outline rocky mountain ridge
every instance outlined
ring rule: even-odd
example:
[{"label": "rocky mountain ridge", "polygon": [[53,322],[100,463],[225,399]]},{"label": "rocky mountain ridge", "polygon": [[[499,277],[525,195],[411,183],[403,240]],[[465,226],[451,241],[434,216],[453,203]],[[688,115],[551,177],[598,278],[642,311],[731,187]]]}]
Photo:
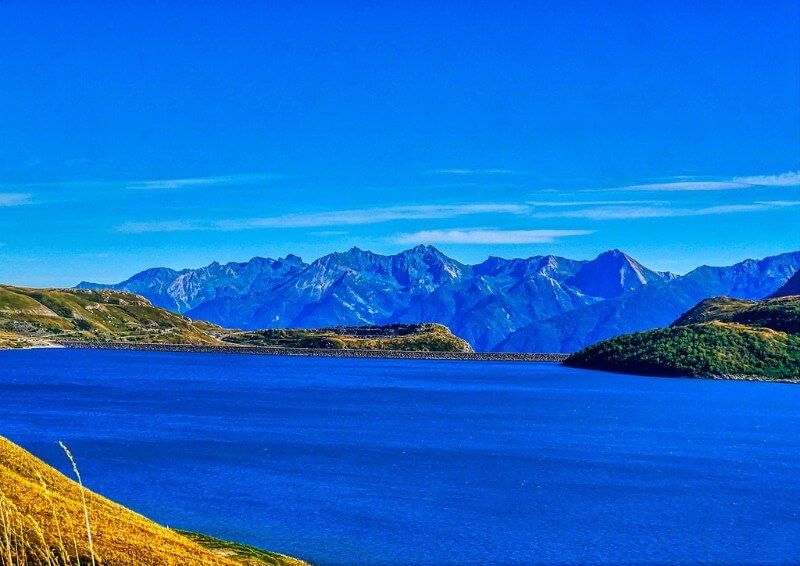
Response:
[{"label": "rocky mountain ridge", "polygon": [[729,267],[701,267],[684,276],[649,269],[620,250],[610,250],[591,260],[576,260],[550,255],[511,260],[493,256],[475,266],[460,263],[433,247],[421,245],[394,255],[381,255],[357,248],[330,254],[309,263],[294,255],[276,259],[256,258],[244,263],[213,264],[197,269],[172,270],[165,268],[148,269],[116,285],[81,282],[79,288],[108,288],[141,294],[155,304],[197,320],[204,320],[230,328],[249,330],[272,328],[304,328],[434,322],[448,326],[454,333],[470,342],[477,351],[538,352],[572,352],[598,340],[622,333],[664,326],[701,299],[722,294],[745,299],[762,298],[784,284],[800,268],[800,251],[762,260],[748,260]]}]

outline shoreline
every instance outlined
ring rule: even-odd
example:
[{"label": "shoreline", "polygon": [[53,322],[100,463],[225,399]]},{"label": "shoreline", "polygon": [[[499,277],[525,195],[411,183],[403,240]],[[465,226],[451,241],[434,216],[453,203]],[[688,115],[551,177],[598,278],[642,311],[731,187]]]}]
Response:
[{"label": "shoreline", "polygon": [[315,349],[224,345],[200,345],[178,344],[105,342],[53,341],[59,346],[70,349],[125,350],[200,353],[245,354],[258,355],[345,358],[400,359],[431,360],[475,361],[560,362],[567,358],[567,354],[539,353],[461,352],[445,352],[370,350],[324,349]]},{"label": "shoreline", "polygon": [[791,378],[787,379],[779,378],[770,378],[765,376],[753,375],[694,375],[688,374],[676,375],[672,375],[648,373],[637,373],[615,369],[610,369],[591,367],[576,365],[562,364],[568,367],[590,371],[598,371],[620,375],[662,379],[683,379],[700,380],[723,381],[742,381],[789,384],[800,384],[800,378]]},{"label": "shoreline", "polygon": [[[239,346],[231,344],[208,345],[154,343],[104,342],[92,342],[59,340],[44,344],[0,350],[65,349],[118,350],[191,353],[263,355],[262,356],[345,358],[431,360],[544,363],[562,363],[570,354],[545,353],[462,352],[334,349],[293,348],[258,346]],[[590,371],[603,371],[623,375],[675,379],[698,379],[720,381],[743,381],[800,384],[800,379],[772,379],[767,377],[752,375],[731,375],[709,376],[640,374],[624,371],[582,367]]]}]

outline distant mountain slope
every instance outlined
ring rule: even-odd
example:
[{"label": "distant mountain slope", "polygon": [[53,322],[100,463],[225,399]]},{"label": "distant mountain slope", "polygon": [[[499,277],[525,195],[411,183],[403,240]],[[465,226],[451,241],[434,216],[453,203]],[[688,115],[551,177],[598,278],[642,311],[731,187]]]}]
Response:
[{"label": "distant mountain slope", "polygon": [[224,265],[214,262],[205,267],[197,269],[186,269],[178,271],[162,267],[145,270],[118,284],[112,285],[82,282],[76,286],[80,289],[110,289],[138,294],[150,300],[154,305],[176,312],[183,313],[207,301],[226,296],[234,296],[249,292],[253,288],[267,290],[283,282],[289,277],[308,266],[298,256],[290,255],[285,258],[276,259],[256,258],[248,262],[242,263],[232,262]]},{"label": "distant mountain slope", "polygon": [[0,285],[0,333],[4,333],[8,342],[19,341],[21,345],[40,339],[86,340],[197,344],[219,344],[218,340],[208,335],[205,331],[209,325],[205,323],[195,323],[185,317],[153,306],[149,301],[133,294],[107,290],[47,289],[33,289]]},{"label": "distant mountain slope", "polygon": [[800,271],[798,271],[780,288],[769,296],[772,297],[783,297],[787,296],[800,295]]},{"label": "distant mountain slope", "polygon": [[617,297],[533,323],[513,333],[497,346],[497,350],[513,352],[525,351],[574,352],[590,344],[618,335],[666,326],[700,301],[709,297],[723,295],[744,299],[760,299],[784,284],[800,267],[800,252],[793,252],[758,260],[747,260],[729,267],[716,267],[702,266],[684,276],[647,285]]},{"label": "distant mountain slope", "polygon": [[571,366],[648,375],[774,379],[779,380],[800,381],[800,297],[794,296],[760,301],[748,301],[719,297],[703,301],[680,317],[671,327],[618,336],[588,347],[569,357],[564,363]]},{"label": "distant mountain slope", "polygon": [[[112,287],[117,290],[134,290],[158,304],[189,316],[224,326],[251,330],[265,328],[301,328],[431,322],[446,325],[480,351],[493,350],[513,332],[534,323],[657,283],[673,280],[674,275],[650,270],[618,250],[608,252],[591,261],[572,260],[553,256],[537,256],[525,259],[505,259],[493,257],[478,265],[466,265],[449,258],[432,246],[418,246],[395,255],[386,256],[354,248],[346,252],[329,254],[307,265],[295,256],[277,260],[257,258],[245,263],[215,264],[196,270],[148,270]],[[107,287],[83,282],[81,288]]]}]

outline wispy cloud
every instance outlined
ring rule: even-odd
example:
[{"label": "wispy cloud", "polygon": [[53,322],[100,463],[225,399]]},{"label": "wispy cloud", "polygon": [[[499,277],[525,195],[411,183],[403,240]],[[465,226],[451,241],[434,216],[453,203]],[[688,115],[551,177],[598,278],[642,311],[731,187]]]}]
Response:
[{"label": "wispy cloud", "polygon": [[746,183],[731,181],[679,181],[677,182],[646,184],[617,187],[609,189],[598,189],[592,191],[652,191],[656,192],[661,191],[670,192],[699,191],[714,191],[739,189],[751,186]]},{"label": "wispy cloud", "polygon": [[4,184],[0,185],[0,190],[25,190],[48,189],[62,189],[85,188],[109,188],[125,186],[125,182],[119,181],[85,180],[71,180],[69,181],[54,181],[15,183]]},{"label": "wispy cloud", "polygon": [[585,208],[533,214],[535,218],[563,218],[601,220],[633,219],[700,216],[766,211],[784,207],[799,206],[800,202],[792,201],[759,201],[754,203],[723,205],[695,208],[675,208],[659,206],[605,206],[594,208]]},{"label": "wispy cloud", "polygon": [[261,173],[257,174],[238,174],[218,176],[133,181],[117,179],[86,179],[0,184],[0,190],[68,189],[81,188],[106,189],[111,188],[123,188],[138,190],[178,189],[191,187],[248,185],[282,178],[282,175],[274,174]]},{"label": "wispy cloud", "polygon": [[[344,231],[335,228],[347,226],[371,225],[397,221],[431,220],[483,214],[511,215],[534,218],[562,218],[600,220],[612,220],[696,216],[765,211],[790,206],[799,206],[800,202],[792,201],[759,201],[751,203],[723,205],[696,208],[670,207],[665,201],[629,200],[617,201],[579,201],[531,202],[522,204],[489,203],[475,204],[403,206],[340,210],[315,213],[289,214],[267,217],[213,220],[187,219],[137,222],[133,221],[118,225],[114,230],[124,233],[138,233],[212,231],[228,232],[265,229],[312,228],[332,228],[312,233],[326,236],[343,235]],[[540,211],[541,207],[552,210]]]},{"label": "wispy cloud", "polygon": [[523,174],[526,172],[517,170],[497,168],[479,169],[455,168],[442,168],[429,171],[430,174],[445,175],[510,175]]},{"label": "wispy cloud", "polygon": [[116,232],[127,233],[147,233],[170,232],[200,231],[213,229],[201,221],[191,220],[175,220],[171,221],[132,222],[123,223],[115,228]]},{"label": "wispy cloud", "polygon": [[789,172],[778,175],[768,175],[743,177],[739,177],[732,179],[736,182],[752,185],[767,186],[800,186],[800,171],[793,172]]},{"label": "wispy cloud", "polygon": [[357,209],[301,214],[291,214],[269,217],[212,221],[188,220],[145,222],[127,222],[117,227],[117,231],[128,233],[187,231],[235,231],[274,228],[309,228],[375,224],[401,220],[443,219],[476,214],[510,214],[523,215],[529,213],[530,208],[526,205],[486,203],[484,204],[403,206],[379,208]]},{"label": "wispy cloud", "polygon": [[569,207],[590,206],[613,205],[636,205],[647,204],[651,205],[666,204],[666,201],[652,200],[604,200],[602,201],[530,201],[526,203],[533,207]]},{"label": "wispy cloud", "polygon": [[135,190],[180,189],[190,187],[203,186],[234,185],[254,183],[280,178],[279,176],[271,174],[242,174],[234,175],[171,179],[151,180],[139,181],[128,184],[126,188]]},{"label": "wispy cloud", "polygon": [[312,236],[327,237],[331,237],[348,235],[350,232],[343,230],[325,230],[321,231],[315,231],[308,234]]},{"label": "wispy cloud", "polygon": [[529,244],[552,243],[562,238],[580,236],[592,234],[594,231],[582,230],[504,230],[477,228],[473,229],[443,230],[431,230],[397,234],[392,238],[397,244],[412,245],[421,243],[438,244]]},{"label": "wispy cloud", "polygon": [[18,206],[23,205],[31,204],[31,195],[26,193],[0,193],[0,207]]},{"label": "wispy cloud", "polygon": [[588,192],[630,191],[675,192],[708,191],[733,190],[759,186],[772,187],[781,187],[800,186],[800,170],[776,175],[768,175],[736,177],[729,179],[706,181],[695,180],[685,177],[675,177],[676,181],[647,184],[641,184],[601,189],[589,189]]}]

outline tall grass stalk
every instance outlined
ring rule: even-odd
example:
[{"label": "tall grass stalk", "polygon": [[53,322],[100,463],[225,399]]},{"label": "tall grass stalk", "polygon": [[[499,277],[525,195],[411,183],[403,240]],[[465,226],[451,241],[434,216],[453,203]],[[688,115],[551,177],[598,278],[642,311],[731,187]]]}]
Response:
[{"label": "tall grass stalk", "polygon": [[93,548],[92,536],[88,511],[85,495],[85,491],[83,486],[81,477],[76,463],[69,449],[59,440],[59,444],[67,456],[71,463],[79,484],[85,519],[90,553],[92,566],[96,566],[95,555]]},{"label": "tall grass stalk", "polygon": [[[58,548],[62,556],[67,557],[68,553],[65,546],[61,527],[55,503],[51,498],[46,482],[37,469],[35,473],[42,487],[44,495],[50,505],[52,510],[52,514],[56,528],[58,543]],[[76,546],[76,555],[79,564],[80,560],[77,550],[77,543]]]},{"label": "tall grass stalk", "polygon": [[10,519],[5,499],[3,496],[0,500],[0,518],[2,518],[3,534],[8,563],[9,564],[13,564],[12,559],[12,543]]}]

